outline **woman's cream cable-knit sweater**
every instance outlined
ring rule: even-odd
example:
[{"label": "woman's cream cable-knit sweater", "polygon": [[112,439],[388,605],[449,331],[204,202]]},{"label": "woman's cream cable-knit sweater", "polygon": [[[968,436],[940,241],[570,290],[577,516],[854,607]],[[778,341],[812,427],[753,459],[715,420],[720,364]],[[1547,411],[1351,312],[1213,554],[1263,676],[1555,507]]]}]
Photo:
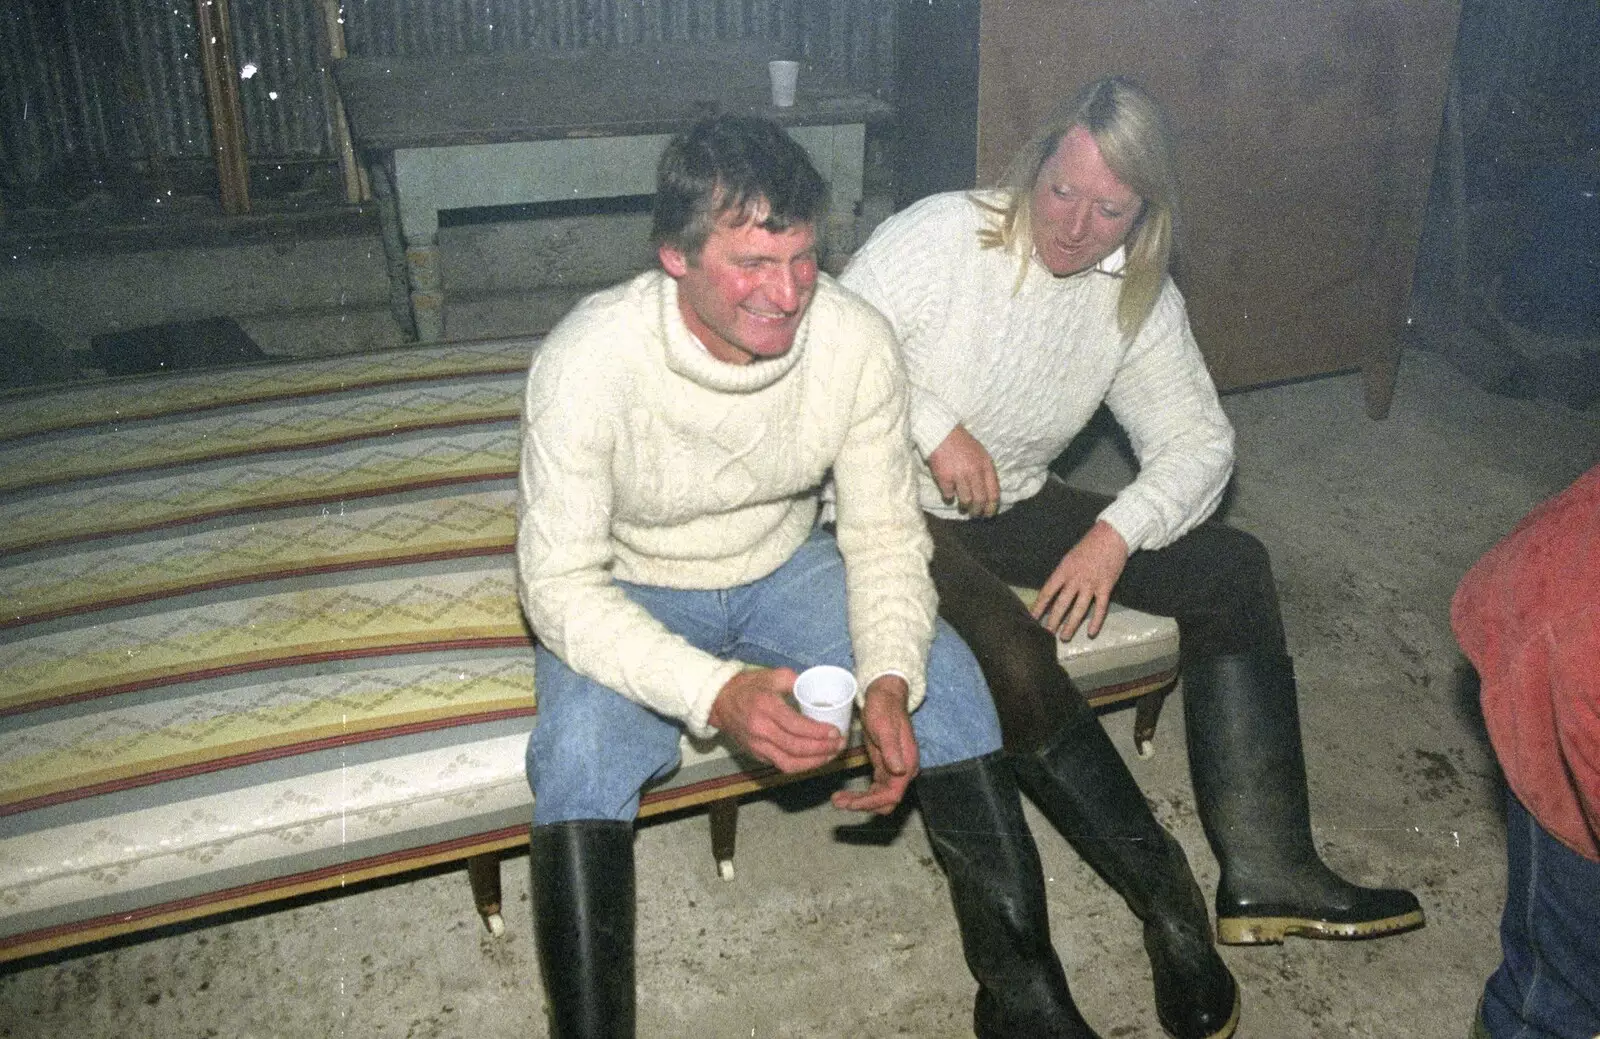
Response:
[{"label": "woman's cream cable-knit sweater", "polygon": [[914,707],[923,696],[925,656],[932,637],[935,598],[926,568],[931,549],[915,496],[915,460],[906,428],[905,383],[890,331],[880,315],[824,275],[791,350],[783,357],[738,367],[715,360],[693,339],[678,311],[676,282],[657,270],[585,299],[533,354],[524,404],[517,547],[521,600],[539,640],[575,670],[705,735],[715,695],[742,665],[706,654],[672,633],[625,596],[612,580],[686,589],[726,589],[767,576],[808,538],[817,514],[817,489],[831,468],[838,491],[838,543],[845,560],[852,644],[862,683],[891,670],[907,677]]},{"label": "woman's cream cable-knit sweater", "polygon": [[[1017,255],[1008,251],[980,248],[976,232],[992,217],[964,191],[926,198],[883,224],[853,259],[840,280],[885,313],[899,337],[911,387],[912,437],[926,458],[959,422],[989,451],[998,472],[1003,508],[1030,497],[1045,483],[1049,465],[1081,430],[1104,400],[1128,435],[1139,461],[1139,473],[1101,516],[1122,535],[1131,550],[1164,547],[1208,517],[1216,508],[1233,468],[1233,434],[1188,324],[1181,295],[1169,279],[1147,321],[1130,343],[1115,327],[1121,250],[1093,270],[1057,279],[1033,259],[1019,289]],[[945,505],[927,469],[921,468],[919,494],[924,509],[946,518],[964,518],[953,505]]]}]

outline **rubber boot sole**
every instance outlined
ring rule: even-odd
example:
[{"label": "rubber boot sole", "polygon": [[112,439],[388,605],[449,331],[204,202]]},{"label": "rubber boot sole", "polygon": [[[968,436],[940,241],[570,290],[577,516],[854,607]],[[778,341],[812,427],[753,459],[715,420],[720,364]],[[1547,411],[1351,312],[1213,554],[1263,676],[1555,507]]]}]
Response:
[{"label": "rubber boot sole", "polygon": [[1372,920],[1349,922],[1338,922],[1291,916],[1257,916],[1219,917],[1217,921],[1218,943],[1228,945],[1281,944],[1288,936],[1327,940],[1361,940],[1388,936],[1420,928],[1426,923],[1421,908],[1398,915]]},{"label": "rubber boot sole", "polygon": [[[1242,1000],[1240,993],[1236,990],[1232,1011],[1227,1021],[1217,1030],[1207,1035],[1203,1039],[1229,1039],[1235,1034],[1240,1020],[1242,1008]],[[1163,1023],[1163,1030],[1170,1036],[1178,1037],[1178,1033],[1169,1028]]]}]

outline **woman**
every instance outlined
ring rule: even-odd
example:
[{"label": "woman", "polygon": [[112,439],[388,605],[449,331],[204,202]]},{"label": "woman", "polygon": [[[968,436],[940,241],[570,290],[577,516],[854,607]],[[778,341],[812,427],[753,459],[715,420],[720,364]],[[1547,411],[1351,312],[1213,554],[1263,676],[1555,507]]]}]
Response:
[{"label": "woman", "polygon": [[[1057,664],[1056,645],[1084,623],[1097,635],[1111,601],[1178,620],[1187,738],[1199,812],[1222,873],[1216,900],[1218,936],[1223,943],[1279,942],[1286,936],[1362,939],[1420,927],[1422,910],[1409,891],[1355,887],[1330,871],[1313,846],[1293,675],[1267,553],[1253,537],[1208,520],[1231,475],[1234,439],[1168,273],[1176,197],[1170,133],[1154,99],[1128,80],[1112,77],[1087,86],[1022,150],[999,191],[935,195],[888,220],[854,258],[841,280],[878,307],[897,329],[912,385],[912,433],[927,463],[920,490],[935,542],[933,571],[944,615],[976,651],[998,704],[1006,743],[1022,785],[1052,822],[1143,919],[1160,1003],[1183,1006],[1174,977],[1203,977],[1210,944],[1204,905],[1180,848],[1160,827],[1091,710]],[[1113,499],[1074,489],[1048,476],[1048,467],[1104,402],[1127,433],[1140,463],[1137,478]],[[1030,614],[1008,586],[1041,587]],[[1190,1000],[1191,1020],[1222,1024],[1217,1014]],[[1228,1035],[1176,1027],[1163,1012],[1163,1024],[1177,1035]]]}]

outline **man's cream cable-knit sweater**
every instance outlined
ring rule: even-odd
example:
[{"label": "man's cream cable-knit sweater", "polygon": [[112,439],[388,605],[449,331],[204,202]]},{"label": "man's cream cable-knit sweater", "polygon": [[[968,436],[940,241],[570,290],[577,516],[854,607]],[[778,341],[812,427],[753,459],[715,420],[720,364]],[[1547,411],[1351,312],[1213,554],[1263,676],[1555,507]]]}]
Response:
[{"label": "man's cream cable-knit sweater", "polygon": [[[980,248],[976,232],[993,218],[964,192],[929,197],[883,223],[840,278],[887,316],[900,340],[911,385],[912,437],[926,458],[959,422],[989,451],[998,472],[1003,508],[1030,497],[1044,485],[1050,463],[1082,429],[1103,400],[1127,433],[1139,461],[1139,473],[1101,516],[1122,535],[1131,550],[1165,546],[1211,515],[1233,470],[1233,434],[1188,324],[1181,295],[1169,279],[1147,321],[1130,343],[1115,327],[1121,250],[1093,270],[1056,279],[1034,259],[1018,288],[1018,257],[1010,251]],[[963,518],[953,505],[946,505],[924,466],[918,488],[923,508],[946,518]]]},{"label": "man's cream cable-knit sweater", "polygon": [[696,650],[627,598],[612,580],[686,589],[724,589],[762,578],[786,561],[811,533],[817,510],[817,489],[831,468],[838,491],[838,543],[846,564],[850,632],[861,684],[891,670],[908,678],[914,708],[923,696],[925,656],[932,637],[935,597],[926,568],[932,549],[915,499],[915,458],[907,434],[905,383],[890,330],[874,310],[823,275],[791,351],[779,358],[737,367],[712,358],[691,335],[679,314],[676,282],[657,270],[587,298],[553,330],[534,354],[526,389],[516,557],[524,609],[538,639],[576,671],[704,734],[716,693],[742,666]]}]

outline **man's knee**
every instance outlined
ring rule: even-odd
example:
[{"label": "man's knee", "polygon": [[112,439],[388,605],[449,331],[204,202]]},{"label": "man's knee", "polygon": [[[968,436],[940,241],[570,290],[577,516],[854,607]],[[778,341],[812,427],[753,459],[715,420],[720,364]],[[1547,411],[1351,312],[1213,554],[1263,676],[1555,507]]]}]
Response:
[{"label": "man's knee", "polygon": [[653,781],[670,774],[680,762],[676,738],[668,748],[661,740],[642,741],[616,738],[616,734],[594,733],[601,738],[568,740],[566,731],[547,732],[542,740],[537,726],[527,751],[527,775],[534,797],[534,821],[536,825],[581,820],[633,821],[638,814],[641,792]]},{"label": "man's knee", "polygon": [[542,698],[526,753],[526,771],[535,799],[535,821],[540,824],[581,819],[632,820],[637,812],[640,791],[649,783],[670,773],[678,765],[681,733],[677,726],[613,691],[541,660],[541,690],[554,686]]}]

